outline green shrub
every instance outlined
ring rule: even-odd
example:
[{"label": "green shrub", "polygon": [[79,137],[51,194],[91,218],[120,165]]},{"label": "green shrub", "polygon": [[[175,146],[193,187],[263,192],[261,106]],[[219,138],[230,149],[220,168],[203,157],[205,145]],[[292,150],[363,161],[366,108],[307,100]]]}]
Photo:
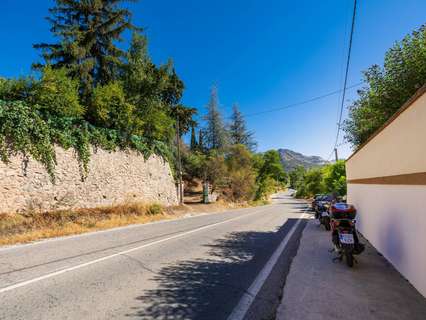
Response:
[{"label": "green shrub", "polygon": [[17,79],[6,79],[0,77],[0,100],[17,101],[22,101],[27,99],[31,94],[32,88],[34,83],[33,79],[28,77],[24,77]]},{"label": "green shrub", "polygon": [[163,209],[162,205],[154,203],[154,204],[149,205],[146,212],[147,215],[156,215],[161,214],[163,213]]},{"label": "green shrub", "polygon": [[267,199],[270,195],[276,191],[277,191],[276,181],[270,176],[267,176],[257,180],[257,187],[255,200],[263,200]]}]

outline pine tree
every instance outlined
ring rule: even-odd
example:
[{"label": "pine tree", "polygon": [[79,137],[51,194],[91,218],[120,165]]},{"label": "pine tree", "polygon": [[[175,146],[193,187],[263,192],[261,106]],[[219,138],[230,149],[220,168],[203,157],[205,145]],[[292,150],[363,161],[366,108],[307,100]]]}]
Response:
[{"label": "pine tree", "polygon": [[[66,67],[70,70],[71,75],[80,80],[83,97],[87,98],[96,84],[105,84],[113,80],[117,77],[125,52],[116,45],[116,41],[121,41],[123,32],[130,29],[134,30],[138,29],[131,22],[131,12],[119,5],[127,0],[95,0],[91,1],[75,0],[56,0],[56,5],[49,10],[51,17],[46,18],[51,24],[50,30],[59,41],[53,44],[43,43],[35,44],[34,47],[41,50],[45,63],[55,68]],[[41,68],[42,64],[35,64],[34,68]]]},{"label": "pine tree", "polygon": [[210,100],[207,106],[207,114],[204,119],[207,121],[207,125],[205,129],[205,144],[208,149],[219,150],[223,150],[227,143],[227,133],[223,121],[222,117],[219,110],[219,105],[217,89],[216,87],[212,87]]},{"label": "pine tree", "polygon": [[190,148],[192,151],[197,150],[198,146],[197,144],[196,137],[195,129],[194,125],[192,125],[191,130],[191,135]]},{"label": "pine tree", "polygon": [[253,138],[254,133],[252,131],[248,131],[246,127],[246,123],[244,118],[241,112],[240,112],[237,104],[233,104],[233,113],[231,119],[231,123],[229,128],[229,132],[230,140],[231,144],[241,144],[247,147],[249,150],[254,151],[257,145]]}]

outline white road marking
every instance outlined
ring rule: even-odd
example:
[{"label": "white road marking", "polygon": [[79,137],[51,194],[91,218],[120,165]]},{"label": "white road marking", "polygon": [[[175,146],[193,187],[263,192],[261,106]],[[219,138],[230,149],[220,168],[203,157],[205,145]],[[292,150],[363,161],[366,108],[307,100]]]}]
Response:
[{"label": "white road marking", "polygon": [[79,269],[101,262],[126,254],[139,250],[174,239],[178,238],[197,232],[220,225],[226,223],[233,221],[265,211],[270,208],[265,208],[265,209],[233,218],[223,221],[215,223],[178,234],[170,237],[165,238],[155,241],[133,248],[126,250],[87,262],[70,267],[25,281],[14,284],[0,289],[0,294],[38,282],[47,279],[66,273],[72,271]]},{"label": "white road marking", "polygon": [[248,289],[243,295],[238,304],[227,319],[228,320],[243,320],[247,312],[255,299],[261,288],[269,276],[278,260],[282,254],[295,231],[302,220],[303,219],[307,218],[307,214],[302,214],[299,219],[292,228],[287,234],[286,236],[272,255],[258,275]]}]

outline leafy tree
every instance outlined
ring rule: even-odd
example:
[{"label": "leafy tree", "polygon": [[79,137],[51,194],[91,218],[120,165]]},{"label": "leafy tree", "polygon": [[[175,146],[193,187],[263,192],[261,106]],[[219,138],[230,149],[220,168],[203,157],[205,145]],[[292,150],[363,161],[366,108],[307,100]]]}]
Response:
[{"label": "leafy tree", "polygon": [[315,196],[313,195],[318,194],[324,192],[324,188],[323,179],[321,168],[313,168],[306,171],[306,172],[304,176],[304,182],[305,196],[310,197]]},{"label": "leafy tree", "polygon": [[265,154],[259,153],[254,153],[252,157],[253,162],[253,166],[256,171],[256,172],[260,172],[261,168],[263,167],[265,162],[264,155]]},{"label": "leafy tree", "polygon": [[227,167],[229,183],[229,196],[233,201],[251,200],[254,194],[256,187],[255,183],[256,181],[256,177],[251,153],[244,145],[240,144],[238,145],[234,145],[230,147],[227,153],[225,162]]},{"label": "leafy tree", "polygon": [[256,144],[253,138],[254,133],[252,131],[248,131],[246,127],[246,123],[244,118],[241,112],[240,112],[237,104],[233,104],[233,112],[231,118],[231,123],[229,127],[229,131],[230,143],[236,145],[241,144],[246,146],[249,150],[254,151],[256,147]]},{"label": "leafy tree", "polygon": [[238,145],[234,145],[229,147],[226,154],[226,162],[227,166],[230,171],[236,171],[240,169],[241,168],[245,169],[246,168],[253,168],[253,161],[252,156],[250,152],[244,145],[240,144]]},{"label": "leafy tree", "polygon": [[68,71],[64,68],[54,69],[47,65],[42,71],[42,75],[40,81],[34,82],[30,101],[37,105],[39,109],[49,113],[50,115],[69,117],[80,117],[84,114],[85,110],[79,101],[78,83],[75,79],[71,79],[68,75]]},{"label": "leafy tree", "polygon": [[144,137],[149,140],[156,140],[165,142],[170,143],[173,141],[175,135],[173,129],[175,122],[163,108],[161,102],[155,102],[150,105],[150,108],[145,109],[141,116],[143,120],[143,127]]},{"label": "leafy tree", "polygon": [[174,131],[173,129],[175,120],[170,117],[170,106],[161,100],[162,89],[167,81],[167,74],[164,66],[160,69],[155,66],[148,54],[146,37],[138,33],[134,32],[132,38],[130,47],[126,55],[126,63],[123,67],[122,80],[124,89],[127,99],[134,107],[134,112],[133,117],[140,126],[145,138],[163,141],[170,142],[173,137]]},{"label": "leafy tree", "polygon": [[189,183],[196,179],[203,181],[206,177],[206,167],[207,155],[196,151],[192,151],[188,152],[182,152],[182,160],[183,166],[184,180]]},{"label": "leafy tree", "polygon": [[123,88],[119,82],[112,82],[105,85],[98,85],[93,92],[92,106],[96,121],[96,124],[101,127],[115,129],[129,136],[130,134],[143,135],[143,121],[134,116],[135,107],[131,104],[127,102]]},{"label": "leafy tree", "polygon": [[346,175],[345,160],[340,160],[335,163],[328,165],[323,168],[323,182],[326,192],[342,196],[346,195],[347,187],[346,179]]},{"label": "leafy tree", "polygon": [[[152,62],[147,49],[147,39],[144,35],[134,32],[132,38],[130,47],[126,55],[126,63],[123,67],[122,79],[127,97],[131,104],[135,105],[135,116],[141,119],[145,125],[144,132],[151,137],[159,135],[170,140],[174,132],[174,124],[179,118],[179,126],[181,136],[188,132],[195,123],[193,116],[197,111],[193,108],[188,108],[179,103],[184,87],[183,83],[176,74],[171,61],[164,65],[158,67]],[[155,124],[150,122],[155,120]],[[162,132],[155,132],[159,130]]]},{"label": "leafy tree", "polygon": [[[122,35],[124,31],[137,29],[131,22],[131,12],[122,6],[123,0],[98,0],[90,1],[68,0],[56,0],[55,6],[49,10],[51,15],[47,19],[51,25],[50,30],[59,41],[53,44],[43,43],[35,44],[34,47],[41,50],[44,60],[55,68],[65,67],[71,71],[73,77],[78,78],[83,92],[83,96],[87,98],[90,94],[94,86],[106,84],[111,81],[116,80],[122,63],[121,59],[125,56],[125,52],[116,45],[117,41],[122,41]],[[38,64],[36,68],[42,66]]]},{"label": "leafy tree", "polygon": [[258,163],[261,163],[261,167],[258,170],[258,175],[256,181],[258,185],[258,189],[256,193],[256,199],[260,199],[264,198],[274,191],[281,187],[285,186],[287,179],[287,177],[280,160],[279,152],[275,150],[269,150],[262,155],[263,158],[261,162],[259,160]]},{"label": "leafy tree", "polygon": [[426,81],[426,26],[424,25],[411,34],[406,36],[402,41],[398,42],[386,53],[383,67],[374,65],[364,72],[364,77],[366,85],[363,89],[358,91],[359,97],[349,108],[349,118],[344,124],[344,129],[346,133],[345,138],[356,147],[363,143],[393,115]]},{"label": "leafy tree", "polygon": [[334,194],[340,196],[346,195],[346,182],[345,161],[340,160],[335,163],[321,167],[313,168],[306,171],[302,167],[293,171],[289,174],[291,183],[295,187],[297,191],[296,195],[299,197],[311,197],[319,193],[323,193]]},{"label": "leafy tree", "polygon": [[259,177],[261,178],[267,176],[274,178],[277,182],[281,184],[285,184],[287,180],[287,176],[283,168],[278,151],[274,150],[269,150],[263,154],[264,163],[263,164],[259,171]]},{"label": "leafy tree", "polygon": [[302,184],[303,180],[306,170],[303,166],[297,166],[297,167],[288,173],[289,183],[289,187],[295,189],[297,189],[301,182]]},{"label": "leafy tree", "polygon": [[142,105],[150,102],[148,101],[154,97],[158,98],[158,75],[156,75],[157,70],[148,53],[148,41],[145,35],[135,32],[132,35],[130,46],[125,56],[126,62],[123,66],[121,78],[123,82],[124,88],[129,100],[135,105]]},{"label": "leafy tree", "polygon": [[181,105],[183,104],[179,104],[171,107],[169,114],[172,119],[179,119],[180,136],[181,135],[182,136],[189,132],[192,127],[197,125],[196,121],[192,118],[197,112],[195,108],[192,108]]},{"label": "leafy tree", "polygon": [[212,87],[211,93],[210,100],[207,106],[207,115],[204,117],[207,122],[207,126],[205,129],[205,145],[208,149],[217,150],[223,150],[227,145],[227,133],[223,121],[222,117],[219,110],[219,105],[217,89],[216,87]]},{"label": "leafy tree", "polygon": [[211,150],[208,155],[205,165],[205,173],[204,175],[207,181],[211,184],[212,188],[212,193],[218,190],[222,190],[227,187],[228,183],[228,173],[224,155],[220,153],[216,150]]}]

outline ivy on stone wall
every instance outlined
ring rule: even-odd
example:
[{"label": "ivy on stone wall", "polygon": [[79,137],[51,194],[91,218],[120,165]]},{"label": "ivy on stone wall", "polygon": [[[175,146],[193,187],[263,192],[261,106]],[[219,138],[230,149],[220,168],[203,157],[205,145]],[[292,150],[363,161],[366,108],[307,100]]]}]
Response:
[{"label": "ivy on stone wall", "polygon": [[83,181],[88,175],[88,167],[92,146],[96,152],[97,147],[109,151],[130,149],[138,151],[146,158],[156,153],[166,159],[170,159],[171,154],[167,145],[160,141],[150,141],[144,137],[133,135],[128,138],[122,136],[117,130],[97,127],[80,118],[64,117],[49,117],[46,121],[37,108],[33,108],[20,101],[0,101],[0,159],[7,164],[11,156],[21,155],[23,159],[24,169],[30,157],[41,163],[47,171],[53,184],[55,180],[55,174],[56,158],[54,146],[58,145],[66,150],[73,148],[76,154],[80,167],[80,173]]}]

